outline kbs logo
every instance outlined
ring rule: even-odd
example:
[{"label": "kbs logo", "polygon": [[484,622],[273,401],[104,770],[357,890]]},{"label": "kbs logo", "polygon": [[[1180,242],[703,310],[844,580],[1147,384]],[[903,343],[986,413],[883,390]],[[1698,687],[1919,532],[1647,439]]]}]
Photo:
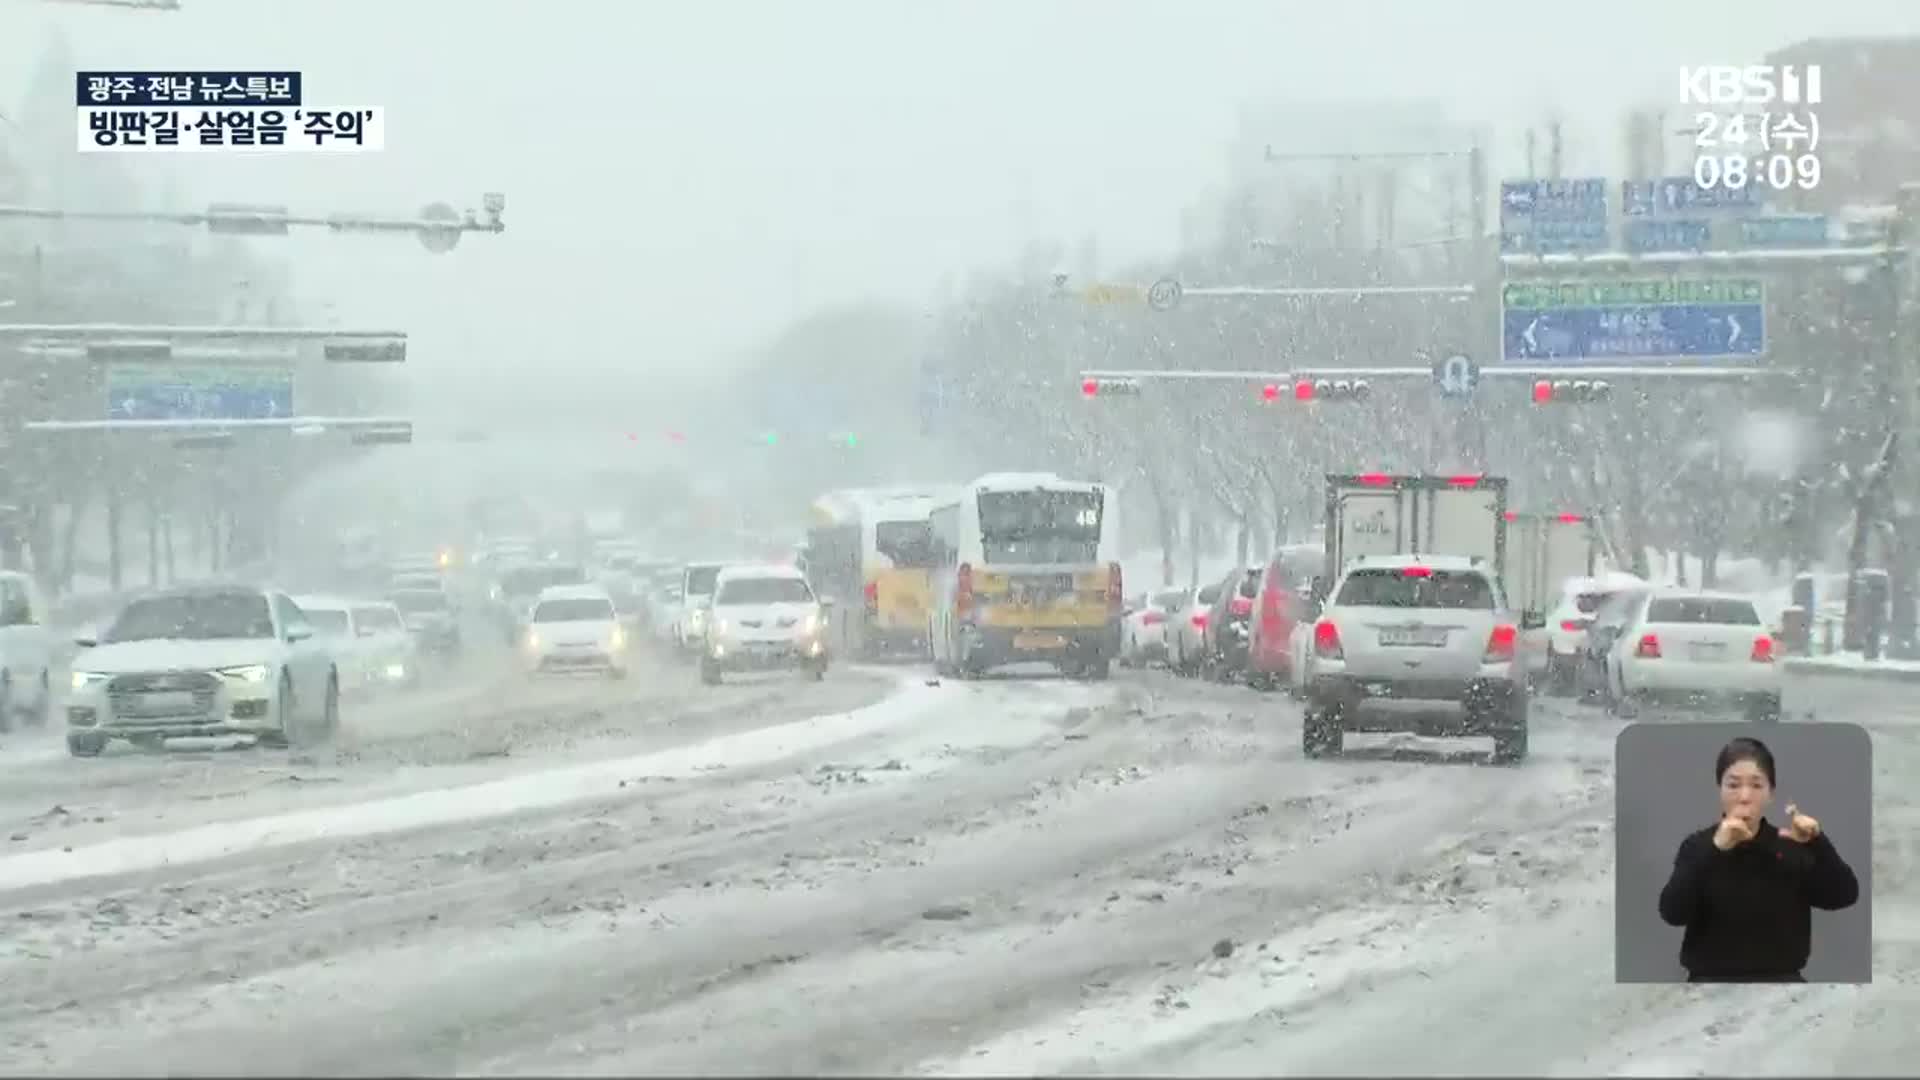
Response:
[{"label": "kbs logo", "polygon": [[1808,65],[1804,69],[1789,65],[1774,66],[1754,65],[1750,66],[1712,66],[1681,68],[1679,75],[1681,104],[1718,106],[1737,105],[1818,105],[1822,102],[1821,71],[1819,65]]}]

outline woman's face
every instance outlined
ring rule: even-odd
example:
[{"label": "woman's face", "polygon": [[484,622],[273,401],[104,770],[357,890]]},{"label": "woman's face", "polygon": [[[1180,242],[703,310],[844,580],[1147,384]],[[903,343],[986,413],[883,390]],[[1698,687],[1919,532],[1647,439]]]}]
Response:
[{"label": "woman's face", "polygon": [[1771,798],[1772,790],[1766,776],[1752,760],[1739,760],[1729,767],[1721,779],[1720,790],[1722,815],[1738,817],[1755,824],[1766,811]]}]

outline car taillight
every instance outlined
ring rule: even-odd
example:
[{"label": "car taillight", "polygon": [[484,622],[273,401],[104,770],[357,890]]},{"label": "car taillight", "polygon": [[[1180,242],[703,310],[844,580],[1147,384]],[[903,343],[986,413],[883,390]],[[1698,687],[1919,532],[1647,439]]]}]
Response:
[{"label": "car taillight", "polygon": [[963,617],[969,613],[973,605],[973,573],[970,564],[963,563],[958,568],[956,575],[955,609],[957,613]]},{"label": "car taillight", "polygon": [[1235,616],[1246,616],[1252,613],[1253,602],[1250,598],[1236,597],[1230,601],[1229,612]]},{"label": "car taillight", "polygon": [[1639,639],[1635,651],[1635,657],[1646,659],[1656,659],[1662,656],[1660,644],[1656,634],[1645,634]]},{"label": "car taillight", "polygon": [[877,609],[878,605],[878,586],[877,582],[868,582],[864,589],[864,597],[866,605],[869,609]]},{"label": "car taillight", "polygon": [[1340,636],[1335,624],[1329,620],[1322,620],[1316,623],[1314,631],[1315,654],[1324,659],[1343,659],[1343,651]]},{"label": "car taillight", "polygon": [[1774,639],[1769,635],[1757,636],[1753,644],[1750,657],[1753,662],[1770,663],[1774,662]]},{"label": "car taillight", "polygon": [[1490,633],[1482,662],[1501,662],[1513,659],[1516,652],[1517,628],[1510,624],[1501,624],[1495,626]]},{"label": "car taillight", "polygon": [[1124,606],[1123,585],[1124,587],[1122,566],[1116,562],[1110,564],[1109,572],[1107,597],[1109,609],[1116,612],[1122,610]]},{"label": "car taillight", "polygon": [[1197,628],[1204,629],[1208,621],[1208,613],[1203,611],[1192,614],[1190,621],[1192,625]]},{"label": "car taillight", "polygon": [[1589,624],[1587,620],[1563,620],[1560,625],[1562,630],[1568,632],[1578,632],[1586,630]]},{"label": "car taillight", "polygon": [[1163,623],[1165,617],[1161,612],[1155,611],[1149,611],[1143,614],[1142,621],[1144,625],[1157,625]]}]

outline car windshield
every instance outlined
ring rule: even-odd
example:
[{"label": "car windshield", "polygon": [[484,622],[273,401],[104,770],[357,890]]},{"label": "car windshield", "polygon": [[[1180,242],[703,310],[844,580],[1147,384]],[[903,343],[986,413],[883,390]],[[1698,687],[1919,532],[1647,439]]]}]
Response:
[{"label": "car windshield", "polygon": [[608,599],[596,597],[567,597],[542,600],[533,611],[532,621],[538,623],[605,621],[613,620],[615,613],[612,604]]},{"label": "car windshield", "polygon": [[1696,597],[1659,597],[1650,602],[1645,621],[1650,623],[1673,624],[1699,624],[1741,626],[1758,626],[1761,622],[1755,607],[1750,601],[1730,598]]},{"label": "car windshield", "polygon": [[925,569],[933,566],[935,554],[931,524],[923,520],[908,521],[884,521],[876,524],[876,551],[891,561],[894,567],[900,569]]},{"label": "car windshield", "polygon": [[698,596],[711,595],[720,569],[717,565],[716,566],[690,567],[686,569],[684,590],[687,595]]},{"label": "car windshield", "polygon": [[1023,490],[980,493],[976,500],[985,563],[1065,564],[1092,563],[1097,557],[1105,501],[1100,491]]},{"label": "car windshield", "polygon": [[1574,606],[1579,613],[1587,615],[1595,614],[1610,595],[1603,592],[1581,592],[1573,598]]},{"label": "car windshield", "polygon": [[1491,610],[1494,606],[1494,594],[1490,582],[1480,572],[1439,570],[1411,573],[1399,568],[1358,569],[1349,574],[1339,590],[1336,601],[1338,606],[1464,610]]},{"label": "car windshield", "polygon": [[401,611],[409,614],[443,612],[448,610],[448,601],[444,594],[437,590],[404,590],[393,593],[391,598],[393,602]]},{"label": "car windshield", "polygon": [[318,637],[343,637],[348,635],[351,630],[347,610],[338,609],[303,607],[302,611]]},{"label": "car windshield", "polygon": [[722,585],[715,606],[785,603],[805,603],[813,600],[807,584],[802,579],[781,577],[731,579]]},{"label": "car windshield", "polygon": [[165,639],[198,640],[240,639],[271,639],[276,635],[268,601],[263,594],[251,592],[210,592],[147,597],[129,604],[102,638],[102,643],[111,643]]},{"label": "car windshield", "polygon": [[1221,590],[1220,585],[1209,585],[1199,591],[1197,599],[1198,604],[1202,606],[1210,606],[1217,601]]},{"label": "car windshield", "polygon": [[398,611],[390,608],[380,607],[363,607],[354,609],[354,620],[360,633],[366,633],[402,629],[402,623]]}]

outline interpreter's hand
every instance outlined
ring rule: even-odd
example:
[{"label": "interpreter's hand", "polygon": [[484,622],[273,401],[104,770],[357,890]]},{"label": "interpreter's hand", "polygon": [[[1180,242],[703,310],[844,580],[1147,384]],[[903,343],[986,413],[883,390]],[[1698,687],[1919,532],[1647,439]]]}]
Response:
[{"label": "interpreter's hand", "polygon": [[1728,816],[1720,822],[1711,840],[1717,849],[1724,852],[1752,839],[1755,834],[1755,827],[1745,819],[1735,816]]},{"label": "interpreter's hand", "polygon": [[1789,804],[1786,809],[1788,825],[1778,830],[1780,836],[1800,843],[1808,843],[1821,835],[1821,826],[1818,820],[1799,811],[1797,805]]}]

